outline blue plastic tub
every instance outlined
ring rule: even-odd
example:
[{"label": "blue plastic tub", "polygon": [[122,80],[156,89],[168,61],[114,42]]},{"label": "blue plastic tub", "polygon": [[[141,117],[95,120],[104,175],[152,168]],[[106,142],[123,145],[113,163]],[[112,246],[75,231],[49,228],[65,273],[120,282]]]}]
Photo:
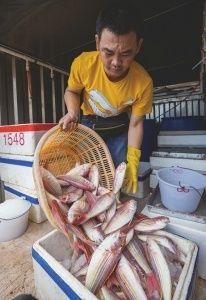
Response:
[{"label": "blue plastic tub", "polygon": [[160,126],[160,130],[163,131],[180,131],[199,130],[205,130],[206,128],[206,123],[204,119],[204,117],[189,116],[187,117],[168,117],[163,118],[161,123]]}]

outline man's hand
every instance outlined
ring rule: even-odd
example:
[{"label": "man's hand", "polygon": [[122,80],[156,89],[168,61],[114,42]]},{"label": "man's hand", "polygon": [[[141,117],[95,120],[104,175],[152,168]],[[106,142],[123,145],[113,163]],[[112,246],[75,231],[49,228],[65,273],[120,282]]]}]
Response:
[{"label": "man's hand", "polygon": [[68,86],[65,91],[64,97],[68,112],[67,114],[60,119],[59,124],[62,128],[64,130],[73,130],[77,127],[79,118],[80,110],[80,98],[81,90],[77,91],[71,91]]},{"label": "man's hand", "polygon": [[68,112],[67,114],[60,119],[59,124],[62,128],[64,130],[73,130],[77,127],[78,123],[78,116],[74,114],[72,116],[72,114]]},{"label": "man's hand", "polygon": [[127,193],[136,193],[138,190],[138,172],[139,162],[141,154],[141,151],[138,149],[132,146],[129,146],[128,144],[127,157],[127,166],[125,178],[123,186],[123,190]]}]

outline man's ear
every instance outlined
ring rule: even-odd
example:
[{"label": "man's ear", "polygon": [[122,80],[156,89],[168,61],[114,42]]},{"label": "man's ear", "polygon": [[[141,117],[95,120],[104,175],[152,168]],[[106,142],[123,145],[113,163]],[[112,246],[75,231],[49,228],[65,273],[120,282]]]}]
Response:
[{"label": "man's ear", "polygon": [[99,34],[95,34],[96,48],[96,50],[99,50],[99,47],[100,39],[98,35]]},{"label": "man's ear", "polygon": [[137,55],[139,53],[143,42],[143,38],[140,38],[138,41],[138,43],[136,53]]}]

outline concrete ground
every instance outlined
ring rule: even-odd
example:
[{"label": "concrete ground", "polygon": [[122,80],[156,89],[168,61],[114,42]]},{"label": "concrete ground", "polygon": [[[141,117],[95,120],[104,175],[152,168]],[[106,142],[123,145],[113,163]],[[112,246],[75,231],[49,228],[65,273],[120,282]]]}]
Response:
[{"label": "concrete ground", "polygon": [[26,233],[20,237],[14,240],[0,243],[0,300],[11,300],[16,296],[20,294],[25,293],[31,294],[35,297],[35,291],[33,271],[31,252],[32,246],[34,242],[47,233],[53,229],[49,222],[48,221],[38,224],[30,221]]},{"label": "concrete ground", "polygon": [[[7,242],[0,243],[0,300],[12,300],[16,296],[20,294],[25,293],[31,294],[35,297],[35,289],[33,271],[32,263],[31,250],[33,243],[41,237],[53,229],[49,222],[45,221],[44,223],[38,224],[30,222],[27,230],[25,234],[15,240]],[[196,293],[194,300],[206,300],[206,281],[198,278]]]}]

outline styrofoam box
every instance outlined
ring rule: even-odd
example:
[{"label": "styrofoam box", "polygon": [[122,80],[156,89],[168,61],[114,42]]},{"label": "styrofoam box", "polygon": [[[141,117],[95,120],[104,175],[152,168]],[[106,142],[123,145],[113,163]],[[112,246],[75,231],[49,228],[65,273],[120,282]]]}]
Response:
[{"label": "styrofoam box", "polygon": [[25,188],[29,189],[35,193],[35,186],[33,178],[32,168],[34,157],[32,156],[15,155],[9,154],[1,154],[0,157],[0,169],[1,179],[5,182],[9,183]]},{"label": "styrofoam box", "polygon": [[34,222],[36,223],[40,223],[46,220],[47,219],[44,213],[39,204],[38,198],[36,193],[32,193],[30,190],[5,182],[4,183],[4,190],[5,200],[9,199],[13,199],[19,197],[25,199],[25,201],[27,201],[31,202],[32,205],[29,212],[29,219]]},{"label": "styrofoam box", "polygon": [[206,173],[206,160],[204,159],[185,158],[177,157],[167,157],[167,153],[166,155],[161,157],[161,153],[156,152],[158,156],[150,156],[150,160],[151,168],[153,169],[157,169],[163,167],[179,166],[184,168],[188,168],[202,173]]},{"label": "styrofoam box", "polygon": [[158,184],[158,179],[156,174],[157,170],[154,169],[154,171],[153,169],[150,175],[150,188],[156,188]]},{"label": "styrofoam box", "polygon": [[127,194],[133,196],[136,198],[141,198],[141,199],[147,196],[150,192],[150,174],[152,170],[151,171],[150,163],[148,162],[140,162],[139,166],[138,175],[138,189],[137,193],[133,194]]},{"label": "styrofoam box", "polygon": [[35,151],[36,146],[43,134],[51,128],[57,124],[55,123],[31,123],[29,124],[22,124],[14,125],[0,126],[0,152],[3,153],[9,154],[28,155],[33,155]]},{"label": "styrofoam box", "polygon": [[171,146],[180,147],[184,147],[205,148],[206,146],[206,131],[202,130],[204,131],[160,131],[158,135],[158,147],[167,147]]},{"label": "styrofoam box", "polygon": [[[65,261],[70,259],[72,254],[68,241],[66,238],[61,232],[54,230],[33,244],[32,255],[36,290],[38,299],[43,300],[47,299],[52,300],[64,300],[68,299],[75,300],[79,299],[92,300],[96,300],[98,299],[67,270],[63,265]],[[193,297],[196,281],[196,264],[198,249],[194,243],[176,236],[175,241],[187,255],[185,264],[182,271],[175,293],[173,300],[191,300]]]},{"label": "styrofoam box", "polygon": [[[170,222],[167,226],[167,231],[178,235],[188,239],[196,243],[199,248],[198,261],[198,276],[206,280],[206,241],[206,224],[196,222],[188,220],[186,220],[169,216]],[[150,206],[146,206],[143,210],[142,213],[150,217],[154,217],[159,216],[161,215],[156,212],[152,211],[152,209]]]}]

